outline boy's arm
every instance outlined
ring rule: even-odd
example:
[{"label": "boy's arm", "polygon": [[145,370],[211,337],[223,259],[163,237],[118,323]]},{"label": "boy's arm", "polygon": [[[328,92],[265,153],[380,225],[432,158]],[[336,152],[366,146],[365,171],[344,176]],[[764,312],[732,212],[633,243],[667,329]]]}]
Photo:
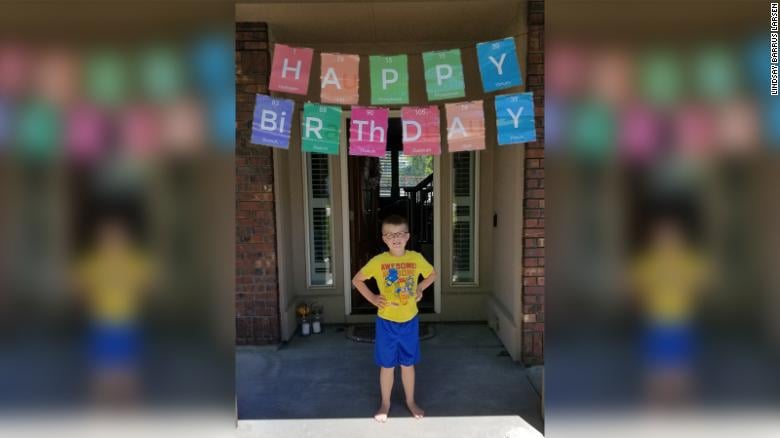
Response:
[{"label": "boy's arm", "polygon": [[362,296],[373,305],[381,309],[388,305],[386,299],[380,295],[375,294],[369,289],[364,281],[370,278],[366,276],[361,272],[363,271],[359,271],[352,280],[352,283]]},{"label": "boy's arm", "polygon": [[429,276],[424,278],[424,280],[418,284],[416,295],[416,301],[420,301],[423,295],[423,291],[433,283],[436,279],[437,274],[434,269]]}]

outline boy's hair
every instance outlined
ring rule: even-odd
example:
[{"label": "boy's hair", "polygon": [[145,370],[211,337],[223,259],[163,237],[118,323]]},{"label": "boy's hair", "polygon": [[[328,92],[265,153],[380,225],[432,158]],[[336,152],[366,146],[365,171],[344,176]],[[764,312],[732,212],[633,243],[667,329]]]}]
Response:
[{"label": "boy's hair", "polygon": [[406,218],[396,214],[393,214],[383,219],[382,224],[382,228],[385,225],[395,225],[399,226],[402,225],[406,225],[407,230],[409,226]]}]

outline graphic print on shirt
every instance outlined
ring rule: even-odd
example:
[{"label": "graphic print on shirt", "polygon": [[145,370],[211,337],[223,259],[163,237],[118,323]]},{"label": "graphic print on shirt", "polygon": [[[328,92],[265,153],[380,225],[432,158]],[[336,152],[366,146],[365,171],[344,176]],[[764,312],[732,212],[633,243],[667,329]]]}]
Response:
[{"label": "graphic print on shirt", "polygon": [[385,279],[385,286],[395,293],[396,297],[401,305],[406,305],[411,296],[412,300],[415,296],[415,285],[416,263],[388,263],[380,265]]}]

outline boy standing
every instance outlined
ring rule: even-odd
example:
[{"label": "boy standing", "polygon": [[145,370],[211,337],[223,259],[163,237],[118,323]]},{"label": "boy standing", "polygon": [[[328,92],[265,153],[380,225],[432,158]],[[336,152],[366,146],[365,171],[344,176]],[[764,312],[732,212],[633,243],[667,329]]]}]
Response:
[{"label": "boy standing", "polygon": [[[389,250],[371,259],[353,278],[352,283],[365,298],[379,309],[376,320],[375,360],[380,369],[381,406],[373,418],[380,422],[386,422],[390,406],[390,397],[393,384],[395,367],[400,365],[407,406],[415,418],[422,419],[424,412],[415,404],[414,395],[415,365],[420,359],[419,336],[419,321],[417,303],[422,297],[422,292],[435,281],[436,275],[434,269],[419,252],[405,250],[409,239],[409,231],[406,219],[397,215],[391,215],[382,221],[382,238]],[[366,285],[364,281],[373,277],[379,285],[380,295],[374,294]],[[416,284],[420,273],[424,278],[423,282]]]}]

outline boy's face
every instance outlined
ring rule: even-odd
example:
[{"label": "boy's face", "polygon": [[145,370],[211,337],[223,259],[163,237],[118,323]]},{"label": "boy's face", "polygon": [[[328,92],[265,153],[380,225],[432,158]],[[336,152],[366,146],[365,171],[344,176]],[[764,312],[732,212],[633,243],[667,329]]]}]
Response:
[{"label": "boy's face", "polygon": [[400,225],[384,224],[382,228],[382,238],[384,243],[392,250],[404,250],[409,238],[409,234],[407,225]]},{"label": "boy's face", "polygon": [[106,249],[115,250],[119,250],[127,247],[130,243],[130,237],[128,232],[123,223],[109,220],[103,223],[99,224],[97,232],[99,245]]},{"label": "boy's face", "polygon": [[667,220],[656,224],[654,231],[654,236],[655,243],[665,248],[679,247],[685,243],[685,236],[682,228],[678,223]]}]

